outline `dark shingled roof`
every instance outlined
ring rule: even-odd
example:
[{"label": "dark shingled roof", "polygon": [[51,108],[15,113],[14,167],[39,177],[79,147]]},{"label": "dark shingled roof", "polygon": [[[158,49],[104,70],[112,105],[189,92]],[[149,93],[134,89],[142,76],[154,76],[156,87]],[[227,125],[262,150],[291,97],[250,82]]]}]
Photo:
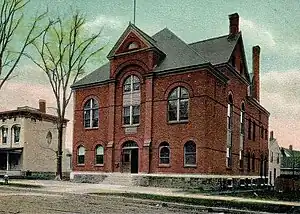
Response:
[{"label": "dark shingled roof", "polygon": [[165,53],[166,57],[163,61],[159,66],[155,68],[154,72],[163,71],[178,68],[201,64],[208,63],[206,60],[188,45],[179,38],[172,32],[169,29],[165,28],[159,32],[154,35],[153,37],[156,41],[157,45],[162,52]]},{"label": "dark shingled roof", "polygon": [[[132,28],[138,32],[145,40],[165,54],[165,57],[159,65],[154,70],[154,72],[159,72],[168,70],[209,63],[214,65],[228,62],[241,34],[239,33],[235,36],[228,39],[228,35],[188,44],[183,41],[167,28],[165,28],[154,35],[155,36],[150,37],[134,25],[130,23],[128,27],[121,37],[124,37],[124,33]],[[73,88],[98,84],[109,80],[110,70],[110,63],[107,63],[86,76],[71,86]],[[113,51],[110,51],[109,56],[113,56]],[[112,50],[114,50],[118,45],[116,44]],[[119,43],[121,38],[116,42]]]},{"label": "dark shingled roof", "polygon": [[214,65],[223,63],[228,62],[233,51],[241,34],[239,33],[234,37],[230,37],[232,38],[228,39],[228,35],[226,35],[219,37],[214,38],[193,43],[189,44],[190,48],[191,47],[212,64]]},{"label": "dark shingled roof", "polygon": [[107,63],[101,67],[92,72],[75,83],[70,87],[74,88],[73,87],[75,88],[79,86],[93,85],[99,83],[104,82],[108,80],[109,80],[110,70],[110,64],[109,62]]}]

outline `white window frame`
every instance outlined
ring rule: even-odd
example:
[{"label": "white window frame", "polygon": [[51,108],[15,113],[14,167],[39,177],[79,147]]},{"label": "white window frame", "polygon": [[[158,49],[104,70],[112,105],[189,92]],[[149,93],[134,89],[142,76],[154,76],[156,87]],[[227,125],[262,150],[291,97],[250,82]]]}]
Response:
[{"label": "white window frame", "polygon": [[[123,106],[123,125],[126,126],[138,126],[140,123],[140,111],[141,111],[140,107],[140,103],[138,104],[134,104],[133,101],[133,94],[140,93],[141,89],[141,83],[139,78],[135,75],[129,75],[125,80],[123,84],[123,95],[130,95],[130,104],[127,104]],[[129,124],[127,123],[126,125],[125,120],[125,109],[128,108],[129,106]],[[135,122],[133,120],[134,116],[138,116],[139,118],[137,123],[133,123]],[[128,82],[129,81],[130,83],[129,91],[125,91],[126,85],[129,85]],[[138,108],[138,114],[134,115],[134,108]],[[138,87],[138,89],[135,89],[136,84]]]},{"label": "white window frame", "polygon": [[[12,134],[11,132],[12,139],[14,144],[19,144],[20,143],[21,127],[20,125],[13,125],[12,128]],[[19,128],[19,141],[16,141],[15,128]]]},{"label": "white window frame", "polygon": [[[7,126],[2,126],[0,129],[1,129],[1,133],[0,131],[1,137],[1,144],[6,145],[8,145],[8,138],[9,130]],[[6,141],[7,142],[3,143],[3,137],[4,139],[3,132],[5,135]]]},{"label": "white window frame", "polygon": [[[164,142],[160,144],[159,149],[159,165],[170,165],[171,157],[170,159],[171,153],[171,152],[170,148],[169,143],[165,142]],[[169,156],[167,157],[161,157],[161,151],[163,148],[167,148],[169,152]],[[161,158],[166,159],[168,159],[168,163],[161,163]],[[164,144],[168,144],[169,145],[162,145]]]},{"label": "white window frame", "polygon": [[[84,165],[85,164],[85,153],[86,151],[84,146],[79,146],[77,150],[77,164],[80,165]],[[83,163],[79,163],[79,157],[82,156],[84,157],[83,159]],[[83,149],[83,151],[79,150],[82,149]]]},{"label": "white window frame", "polygon": [[[99,105],[96,99],[92,98],[85,102],[84,108],[84,113],[83,118],[84,124],[83,124],[85,129],[99,128]],[[88,114],[89,114],[89,126],[86,126],[85,121],[85,115]],[[98,119],[97,122],[97,126],[93,126],[93,121],[94,119]],[[88,103],[89,101],[90,107],[88,108],[85,107]],[[94,118],[94,111],[97,111],[97,114]],[[93,107],[93,101],[95,102],[96,106],[97,107]]]},{"label": "white window frame", "polygon": [[[197,166],[197,146],[195,142],[193,141],[189,141],[185,143],[184,146],[184,166],[193,166],[191,167]],[[194,155],[195,157],[195,163],[193,164],[188,164],[186,161],[186,155]],[[190,143],[194,144],[195,148],[195,152],[191,152],[187,153],[186,150],[186,146],[189,142]]]},{"label": "white window frame", "polygon": [[[189,117],[189,110],[190,100],[189,91],[184,87],[180,86],[175,88],[171,91],[171,92],[168,97],[168,122],[172,123],[181,122],[187,122]],[[176,120],[172,120],[170,119],[169,110],[169,103],[173,101],[176,101]],[[180,105],[181,101],[186,102],[187,102],[187,115],[188,113],[187,119],[180,119]],[[181,91],[182,89],[187,91],[188,97],[186,98],[182,98],[181,95]],[[173,94],[173,93],[176,89],[176,98],[173,99],[169,97]]]},{"label": "white window frame", "polygon": [[[104,165],[104,147],[101,145],[97,145],[95,151],[95,164],[98,165]],[[99,156],[103,156],[103,162],[101,163],[97,163],[97,158],[98,154]],[[102,149],[101,153],[98,153],[98,149],[101,148],[102,148]]]},{"label": "white window frame", "polygon": [[[231,168],[233,167],[232,146],[232,140],[233,122],[233,107],[234,109],[233,103],[233,98],[232,94],[229,94],[228,98],[227,111],[227,134],[226,151],[226,166],[227,168]],[[230,96],[231,98],[232,100],[230,100]]]}]

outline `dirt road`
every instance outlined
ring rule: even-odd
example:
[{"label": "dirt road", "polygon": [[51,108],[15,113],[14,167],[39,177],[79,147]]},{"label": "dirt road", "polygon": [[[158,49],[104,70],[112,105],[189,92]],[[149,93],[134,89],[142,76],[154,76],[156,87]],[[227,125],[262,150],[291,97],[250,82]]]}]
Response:
[{"label": "dirt road", "polygon": [[82,213],[116,214],[120,213],[133,214],[157,214],[161,213],[166,214],[203,213],[207,213],[206,211],[193,209],[185,209],[168,207],[168,205],[157,202],[152,202],[143,200],[139,200],[127,198],[121,198],[110,196],[101,196],[82,194],[62,194],[28,191],[24,190],[4,189],[0,188],[0,213],[23,214],[43,214]]}]

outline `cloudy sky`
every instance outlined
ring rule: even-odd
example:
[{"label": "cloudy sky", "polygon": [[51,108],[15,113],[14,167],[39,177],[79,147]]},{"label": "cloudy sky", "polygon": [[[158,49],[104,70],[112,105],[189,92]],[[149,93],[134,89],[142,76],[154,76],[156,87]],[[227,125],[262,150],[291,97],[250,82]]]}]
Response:
[{"label": "cloudy sky", "polygon": [[[266,1],[254,0],[245,1],[235,0],[151,0],[137,0],[136,25],[151,36],[166,26],[187,43],[223,35],[228,34],[228,15],[237,12],[240,16],[240,26],[243,36],[249,72],[252,68],[251,57],[251,47],[259,44],[261,48],[261,103],[271,113],[269,130],[274,130],[274,135],[282,147],[291,144],[296,148],[300,149],[300,74],[300,12],[300,0],[278,1],[264,0]],[[133,20],[133,0],[32,0],[25,11],[26,16],[32,16],[49,8],[49,15],[54,17],[60,14],[67,17],[71,10],[81,10],[86,16],[87,21],[86,28],[91,33],[103,27],[103,41],[108,42],[111,48],[131,20]],[[7,83],[0,92],[1,101],[0,110],[14,109],[18,106],[27,105],[37,107],[39,98],[47,99],[47,106],[55,106],[53,96],[44,74],[28,62],[23,60],[17,71],[18,76]],[[104,61],[94,62],[88,66],[89,72],[100,66]],[[70,122],[68,130],[67,143],[71,146],[72,136],[72,126]],[[67,117],[72,120],[72,102]],[[105,56],[109,50],[102,54]]]}]

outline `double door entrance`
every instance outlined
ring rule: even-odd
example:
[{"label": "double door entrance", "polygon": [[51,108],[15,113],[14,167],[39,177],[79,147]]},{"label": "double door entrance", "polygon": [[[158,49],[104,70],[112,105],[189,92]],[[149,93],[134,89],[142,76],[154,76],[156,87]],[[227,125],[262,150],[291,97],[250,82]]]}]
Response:
[{"label": "double door entrance", "polygon": [[127,141],[129,142],[125,142],[122,149],[122,172],[127,173],[138,173],[138,165],[139,159],[138,161],[139,153],[139,149],[137,144],[133,141]]}]

